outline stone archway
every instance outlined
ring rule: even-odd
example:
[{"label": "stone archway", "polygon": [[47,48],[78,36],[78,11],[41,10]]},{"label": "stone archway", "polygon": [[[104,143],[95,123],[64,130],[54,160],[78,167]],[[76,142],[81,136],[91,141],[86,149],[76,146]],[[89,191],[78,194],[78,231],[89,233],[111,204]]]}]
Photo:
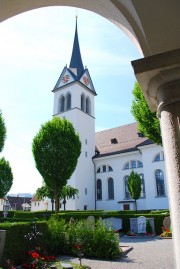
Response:
[{"label": "stone archway", "polygon": [[150,107],[153,111],[158,110],[159,117],[161,118],[161,124],[163,139],[163,143],[167,167],[168,184],[171,210],[171,216],[173,227],[173,237],[175,249],[175,254],[176,268],[180,268],[180,260],[179,256],[180,250],[180,160],[180,44],[180,30],[179,26],[180,22],[179,12],[180,8],[180,2],[176,0],[150,0],[118,0],[108,0],[104,1],[90,0],[35,0],[31,1],[25,0],[5,0],[0,2],[0,22],[13,16],[29,10],[47,6],[74,6],[92,11],[105,17],[113,22],[127,34],[137,46],[139,45],[145,58],[132,62],[135,73]]}]

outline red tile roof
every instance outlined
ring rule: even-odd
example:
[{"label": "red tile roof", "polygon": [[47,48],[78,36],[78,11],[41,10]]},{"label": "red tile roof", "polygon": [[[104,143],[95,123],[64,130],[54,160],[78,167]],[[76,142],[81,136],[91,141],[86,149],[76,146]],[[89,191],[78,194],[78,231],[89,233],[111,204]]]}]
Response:
[{"label": "red tile roof", "polygon": [[151,144],[153,143],[146,137],[139,137],[139,132],[137,127],[137,123],[134,123],[130,124],[114,128],[102,131],[96,133],[96,149],[100,152],[94,156],[94,158],[121,153],[126,152],[135,151],[137,150],[137,146],[140,146],[140,144],[144,145]]}]

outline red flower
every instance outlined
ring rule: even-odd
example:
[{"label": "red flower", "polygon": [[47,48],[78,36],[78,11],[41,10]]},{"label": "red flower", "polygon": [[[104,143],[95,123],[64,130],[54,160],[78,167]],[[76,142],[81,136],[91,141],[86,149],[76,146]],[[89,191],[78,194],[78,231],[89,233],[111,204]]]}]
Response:
[{"label": "red flower", "polygon": [[81,245],[80,244],[76,244],[78,245],[75,245],[75,248],[79,250],[81,249]]}]

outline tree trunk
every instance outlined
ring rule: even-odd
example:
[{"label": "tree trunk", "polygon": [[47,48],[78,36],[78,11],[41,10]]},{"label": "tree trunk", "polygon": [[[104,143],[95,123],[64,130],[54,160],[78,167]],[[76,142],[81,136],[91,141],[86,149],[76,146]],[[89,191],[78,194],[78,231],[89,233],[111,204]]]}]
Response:
[{"label": "tree trunk", "polygon": [[52,205],[52,211],[54,211],[54,199],[52,197],[51,201]]},{"label": "tree trunk", "polygon": [[135,209],[137,212],[137,200],[135,200]]},{"label": "tree trunk", "polygon": [[55,193],[55,213],[56,215],[59,211],[59,198],[58,193]]},{"label": "tree trunk", "polygon": [[64,196],[63,202],[64,208],[64,212],[66,209],[66,200]]}]

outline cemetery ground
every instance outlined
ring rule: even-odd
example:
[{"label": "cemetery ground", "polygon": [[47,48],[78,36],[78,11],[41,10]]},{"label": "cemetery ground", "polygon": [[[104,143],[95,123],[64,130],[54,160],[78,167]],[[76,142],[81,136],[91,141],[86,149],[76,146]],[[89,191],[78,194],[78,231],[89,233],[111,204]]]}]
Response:
[{"label": "cemetery ground", "polygon": [[[47,220],[41,220],[41,213],[39,216],[41,221],[28,221],[24,222],[15,221],[16,219],[12,218],[12,223],[6,222],[1,224],[3,231],[6,236],[2,261],[6,262],[11,261],[12,265],[19,266],[14,268],[33,268],[41,269],[49,268],[50,264],[57,261],[77,264],[81,263],[87,268],[120,269],[142,269],[152,269],[156,268],[161,269],[165,269],[174,268],[173,262],[172,239],[168,235],[172,235],[170,217],[164,211],[146,214],[146,217],[141,214],[132,214],[133,212],[125,212],[112,216],[112,211],[103,220],[104,212],[76,212],[77,219],[72,218],[73,212],[61,213],[57,215],[53,215]],[[91,213],[98,214],[95,218]],[[54,258],[49,260],[50,255]],[[7,269],[12,269],[9,265]],[[18,254],[21,249],[21,255]],[[57,263],[57,269],[60,263]],[[41,262],[41,267],[38,266]]]},{"label": "cemetery ground", "polygon": [[[82,264],[87,265],[93,269],[173,269],[174,267],[173,252],[172,239],[162,239],[158,236],[151,238],[130,238],[124,237],[120,238],[120,246],[127,246],[133,249],[119,259],[114,261],[109,261],[92,259],[88,259],[82,258]],[[78,263],[78,258],[71,257],[67,256],[60,256],[59,259],[73,262]]]}]

